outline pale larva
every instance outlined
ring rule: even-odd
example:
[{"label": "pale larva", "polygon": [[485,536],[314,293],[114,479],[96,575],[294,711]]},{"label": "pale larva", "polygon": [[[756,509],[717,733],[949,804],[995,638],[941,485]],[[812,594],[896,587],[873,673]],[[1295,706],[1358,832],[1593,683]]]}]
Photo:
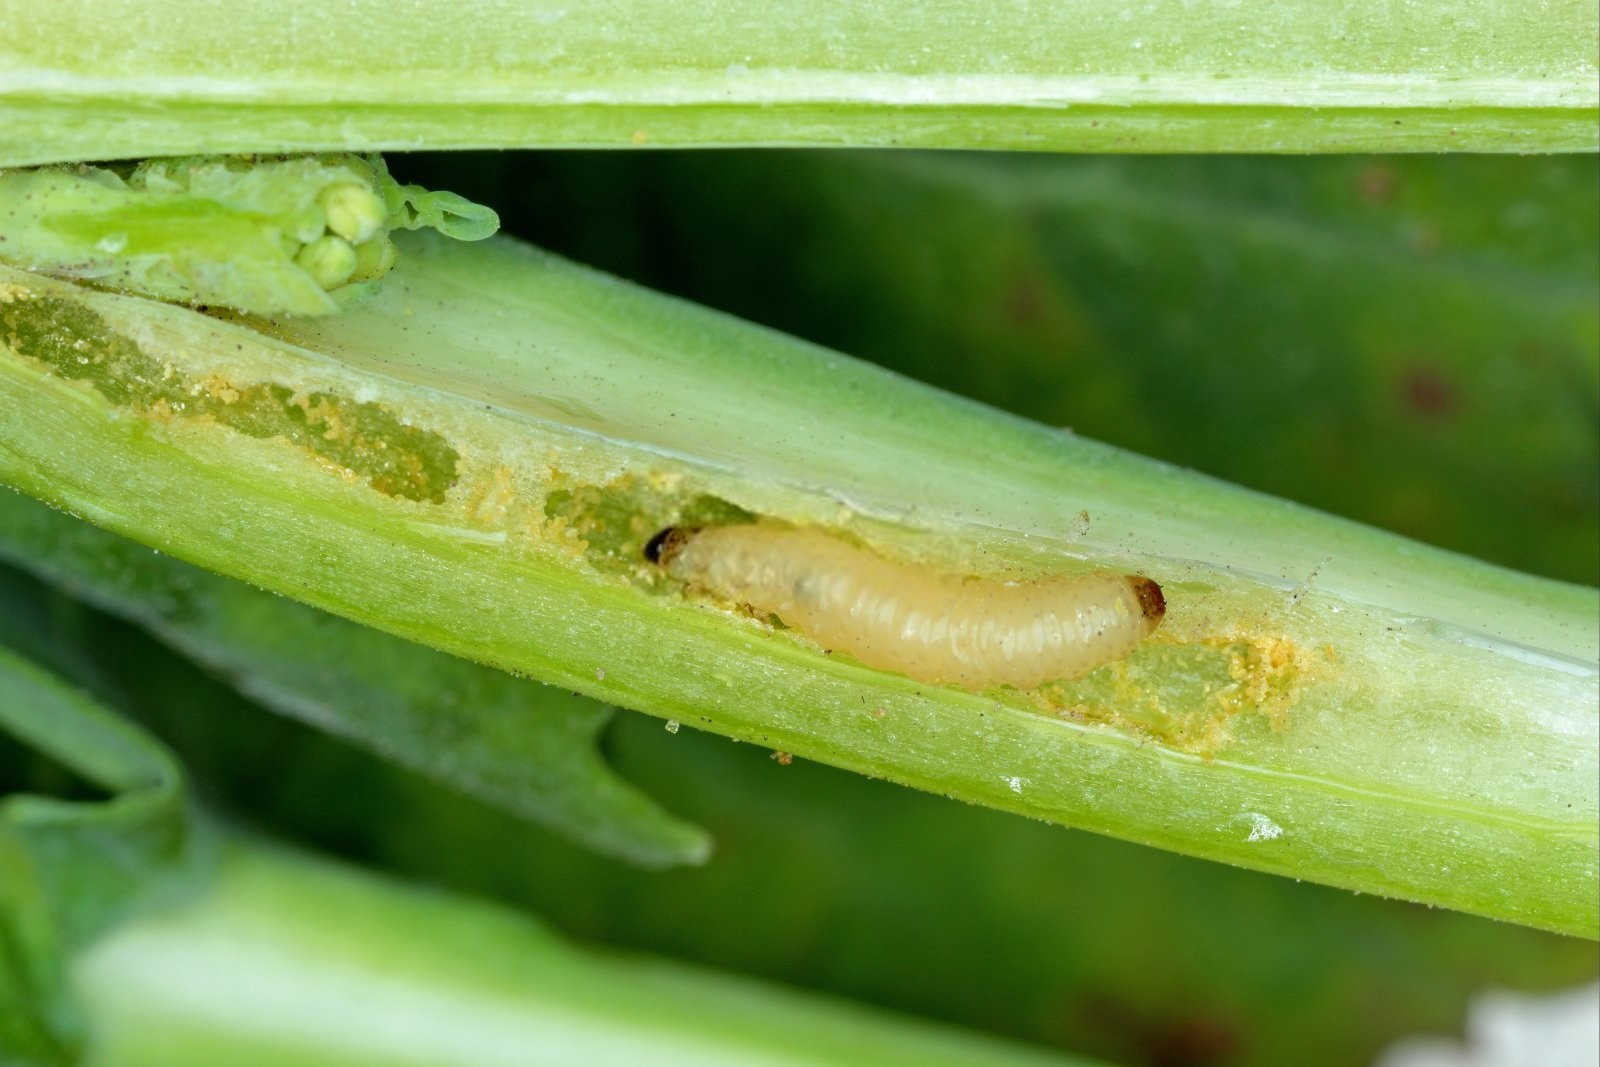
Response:
[{"label": "pale larva", "polygon": [[1126,655],[1160,623],[1166,608],[1160,585],[1145,577],[1108,573],[1013,583],[945,575],[886,559],[817,530],[751,524],[662,530],[646,547],[646,556],[680,581],[772,615],[828,649],[845,652],[867,666],[899,673],[928,683],[953,683],[975,691],[1003,684],[1024,688],[1077,676]]}]

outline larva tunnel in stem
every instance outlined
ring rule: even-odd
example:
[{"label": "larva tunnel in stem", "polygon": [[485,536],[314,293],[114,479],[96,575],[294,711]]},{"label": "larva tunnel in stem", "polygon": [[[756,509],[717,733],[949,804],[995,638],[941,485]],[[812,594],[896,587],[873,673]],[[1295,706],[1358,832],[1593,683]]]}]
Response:
[{"label": "larva tunnel in stem", "polygon": [[[425,234],[398,234],[399,263],[380,289],[331,317],[276,320],[199,312],[0,267],[0,479],[168,553],[429,645],[643,711],[966,800],[1214,859],[1594,937],[1596,933],[1596,593],[1477,563],[991,411],[807,344],[632,287],[504,239],[457,247]],[[968,690],[935,677],[885,669],[732,598],[685,597],[685,582],[645,558],[645,545],[664,528],[758,525],[809,529],[874,561],[1007,589],[1110,573],[1157,582],[1166,600],[1160,628],[1081,676]]]},{"label": "larva tunnel in stem", "polygon": [[741,524],[708,528],[669,527],[646,544],[645,555],[676,578],[726,600],[769,613],[831,650],[843,650],[864,664],[935,684],[950,683],[975,691],[1002,685],[1031,689],[1049,681],[1071,679],[1126,655],[1158,626],[1166,608],[1160,585],[1146,578],[1117,574],[1094,574],[1068,579],[1004,582],[969,579],[896,563],[814,530]]}]

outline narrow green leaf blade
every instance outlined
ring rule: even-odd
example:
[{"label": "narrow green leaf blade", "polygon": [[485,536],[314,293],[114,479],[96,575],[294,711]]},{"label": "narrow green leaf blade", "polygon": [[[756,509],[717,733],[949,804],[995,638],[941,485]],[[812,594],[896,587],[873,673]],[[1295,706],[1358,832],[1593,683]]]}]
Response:
[{"label": "narrow green leaf blade", "polygon": [[0,1063],[68,1064],[80,1036],[75,1008],[65,999],[64,978],[69,956],[137,906],[152,899],[201,854],[187,808],[182,773],[169,753],[153,738],[28,661],[0,645],[0,730],[66,766],[109,795],[101,800],[75,800],[10,791],[25,783],[10,781],[0,799]]},{"label": "narrow green leaf blade", "polygon": [[73,978],[97,1035],[88,1067],[277,1067],[289,1063],[311,1067],[464,1067],[530,1063],[576,1067],[605,1063],[697,1067],[943,1067],[979,1063],[1002,1067],[1089,1067],[1088,1061],[669,962],[590,952],[566,943],[531,918],[470,899],[406,886],[246,838],[230,844],[217,882],[189,906],[127,924],[77,960]]}]

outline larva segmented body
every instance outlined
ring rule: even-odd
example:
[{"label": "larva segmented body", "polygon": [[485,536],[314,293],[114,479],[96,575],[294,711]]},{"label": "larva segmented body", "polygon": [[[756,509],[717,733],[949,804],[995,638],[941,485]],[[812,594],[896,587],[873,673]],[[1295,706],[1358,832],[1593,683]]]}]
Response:
[{"label": "larva segmented body", "polygon": [[1003,684],[1029,689],[1048,681],[1075,677],[1128,654],[1162,619],[1166,607],[1160,585],[1144,577],[1107,573],[1015,583],[928,573],[926,569],[886,559],[817,530],[753,524],[661,531],[645,550],[676,579],[772,615],[829,649],[845,652],[869,667],[897,672],[928,683],[952,683],[975,691]]}]

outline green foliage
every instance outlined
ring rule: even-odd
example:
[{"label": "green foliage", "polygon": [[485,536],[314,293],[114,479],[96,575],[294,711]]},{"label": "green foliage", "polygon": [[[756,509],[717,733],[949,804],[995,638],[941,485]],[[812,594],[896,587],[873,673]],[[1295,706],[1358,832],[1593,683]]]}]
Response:
[{"label": "green foliage", "polygon": [[[895,1067],[949,1067],[977,1062],[1002,1067],[1091,1067],[1085,1060],[1056,1056],[1004,1042],[661,961],[586,952],[568,945],[526,915],[381,879],[249,839],[231,843],[206,891],[180,911],[127,925],[87,952],[75,970],[75,990],[98,1024],[90,1067],[273,1067],[287,1063],[312,1067],[476,1067],[487,1062],[516,1062],[536,1048],[539,1062],[563,1064],[624,1063],[724,1067],[761,1064],[819,1067],[871,1063]],[[248,998],[218,976],[236,972],[250,976]]]},{"label": "green foliage", "polygon": [[[649,866],[703,862],[711,846],[702,831],[674,819],[610,772],[594,747],[610,716],[610,709],[576,696],[425,649],[193,567],[72,519],[13,493],[0,494],[0,556],[74,591],[92,603],[139,623],[273,709],[307,721],[524,818],[538,820],[610,855]],[[19,597],[0,599],[12,611]]]},{"label": "green foliage", "polygon": [[[656,1062],[838,1064],[855,1062],[1043,1064],[1072,1062],[1014,1046],[653,961],[593,955],[568,946],[523,915],[350,872],[229,832],[220,850],[200,849],[184,805],[183,777],[168,753],[147,734],[0,647],[0,721],[13,737],[69,762],[85,787],[112,790],[110,799],[91,801],[17,793],[0,805],[0,915],[6,951],[0,971],[0,1062],[38,1067],[182,1067],[214,1063],[331,1065],[478,1064],[498,1050],[534,1043],[554,1062],[587,1063],[600,1056]],[[71,787],[58,768],[9,747],[0,753],[0,766],[42,792]],[[207,707],[191,678],[173,693],[193,727]],[[31,612],[36,627],[51,615],[8,601],[5,640],[29,641],[9,626]],[[139,693],[162,673],[125,664],[123,679]],[[251,995],[240,996],[234,979],[246,975]],[[26,589],[1,572],[6,592]],[[345,779],[332,795],[357,793]],[[278,771],[293,760],[280,749]],[[406,1037],[392,1038],[404,1018]]]},{"label": "green foliage", "polygon": [[[82,1021],[63,993],[68,962],[100,933],[158,894],[167,880],[201,855],[186,806],[182,772],[167,750],[145,733],[33,664],[0,646],[0,725],[9,735],[55,762],[19,759],[9,745],[0,752],[11,788],[0,804],[0,1056],[7,1064],[52,1065],[72,1063]],[[67,784],[75,795],[52,795]]]},{"label": "green foliage", "polygon": [[[1038,1055],[659,965],[585,955],[520,916],[313,862],[233,831],[211,851],[187,800],[444,888],[490,894],[595,940],[667,952],[1135,1064],[1230,1064],[1363,1060],[1398,1033],[1449,1027],[1482,983],[1544,988],[1594,974],[1593,944],[1371,897],[1381,893],[1593,938],[1597,881],[1600,335],[1594,159],[1082,159],[784,154],[544,161],[452,155],[430,180],[509,207],[516,231],[1033,419],[1583,588],[1506,572],[983,409],[817,349],[634,289],[502,239],[466,250],[409,229],[488,237],[493,211],[389,178],[377,149],[845,143],[1123,152],[1586,151],[1598,147],[1594,4],[1277,4],[1248,12],[1171,0],[1145,6],[849,0],[823,8],[731,0],[306,5],[270,0],[202,20],[194,0],[152,0],[135,19],[69,0],[0,11],[0,168],[0,201],[0,480],[96,525],[1,494],[0,595],[0,1063],[97,1065],[483,1063],[510,1047],[579,1062],[1036,1062]],[[1161,581],[1168,621],[1129,656],[1075,681],[969,694],[878,671],[645,563],[641,547],[663,526],[734,518],[813,525],[911,565],[1007,579],[1115,568]],[[1273,879],[1005,817],[1003,810],[1296,877]],[[718,862],[689,870],[709,840],[618,777],[612,763],[717,834]],[[809,765],[805,757],[1000,809],[988,812]],[[758,751],[679,731],[682,722],[761,744]],[[668,719],[613,718],[614,703]]]}]

